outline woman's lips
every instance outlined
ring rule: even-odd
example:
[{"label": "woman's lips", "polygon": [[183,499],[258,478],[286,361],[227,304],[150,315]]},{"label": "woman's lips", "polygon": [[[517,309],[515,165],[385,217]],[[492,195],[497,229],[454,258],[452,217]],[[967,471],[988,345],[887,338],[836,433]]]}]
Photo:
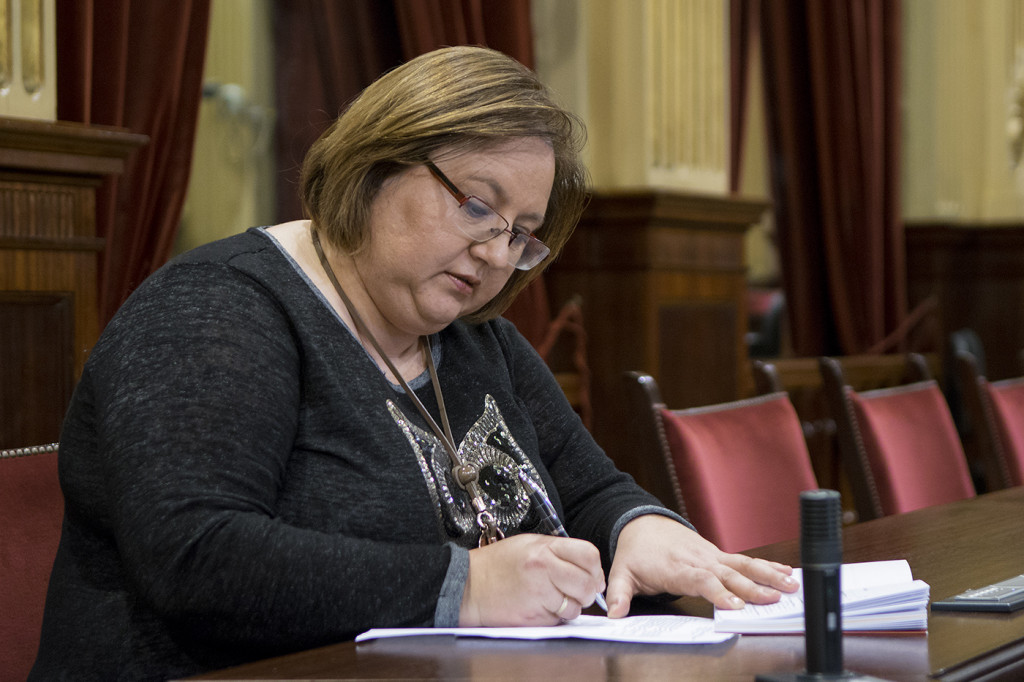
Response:
[{"label": "woman's lips", "polygon": [[460,291],[464,291],[470,293],[478,286],[480,282],[479,278],[471,275],[461,274],[453,272],[449,272],[447,273],[456,284],[456,286]]}]

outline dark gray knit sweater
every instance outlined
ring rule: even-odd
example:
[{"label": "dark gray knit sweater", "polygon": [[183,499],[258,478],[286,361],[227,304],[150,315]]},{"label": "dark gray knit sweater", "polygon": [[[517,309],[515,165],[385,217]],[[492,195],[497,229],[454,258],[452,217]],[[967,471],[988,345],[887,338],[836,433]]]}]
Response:
[{"label": "dark gray knit sweater", "polygon": [[[60,474],[67,505],[63,533],[51,581],[34,679],[165,679],[352,638],[369,627],[455,625],[468,565],[468,549],[478,540],[464,493],[448,477],[446,456],[404,392],[392,386],[303,274],[265,231],[254,229],[178,257],[145,282],[119,311],[92,352],[67,414],[61,439]],[[483,483],[507,534],[531,530],[536,521],[515,481],[515,467],[523,467],[548,489],[571,534],[595,542],[608,565],[615,534],[624,522],[658,503],[613,466],[582,426],[544,364],[509,322],[499,320],[476,327],[457,322],[433,338],[436,364],[455,438],[465,452],[484,463]],[[427,376],[412,385],[433,415],[438,408]]]}]

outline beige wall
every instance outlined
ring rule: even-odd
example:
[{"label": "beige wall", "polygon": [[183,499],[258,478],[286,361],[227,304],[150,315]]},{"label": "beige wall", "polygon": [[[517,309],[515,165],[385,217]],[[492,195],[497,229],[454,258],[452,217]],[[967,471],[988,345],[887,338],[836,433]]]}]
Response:
[{"label": "beige wall", "polygon": [[1015,42],[1020,42],[1019,19],[1022,0],[904,0],[903,156],[902,160],[903,212],[908,221],[939,220],[970,223],[1019,221],[1022,215],[1024,191],[1011,160],[1008,132]]},{"label": "beige wall", "polygon": [[659,187],[721,194],[727,188],[727,123],[726,3],[715,0],[533,0],[537,72],[587,124],[590,135],[588,163],[595,188]]},{"label": "beige wall", "polygon": [[180,252],[209,241],[234,234],[253,226],[268,224],[274,217],[273,194],[273,47],[271,32],[269,0],[213,0],[204,82],[222,86],[215,97],[205,97],[201,105],[188,193],[175,250]]},{"label": "beige wall", "polygon": [[[726,3],[714,0],[532,0],[537,71],[568,107],[585,119],[590,134],[586,160],[597,190],[648,187],[699,193],[725,194],[728,181],[728,83]],[[746,132],[747,154],[739,194],[750,197],[767,197],[767,178],[759,63],[755,61],[748,95],[752,106]],[[772,217],[770,213],[746,235],[746,261],[751,282],[770,283],[778,277],[778,262],[772,242]]]},{"label": "beige wall", "polygon": [[0,4],[0,116],[55,120],[57,88],[56,69],[55,0],[3,0]]},{"label": "beige wall", "polygon": [[[718,194],[726,191],[727,118],[726,4],[720,0],[532,0],[538,71],[566,105],[582,116],[589,126],[587,161],[596,188],[657,187]],[[903,211],[908,220],[960,220],[970,223],[1019,221],[1024,213],[1024,169],[1013,167],[1008,132],[1016,50],[1024,54],[1021,20],[1023,0],[904,0],[903,163]],[[207,99],[202,106],[192,178],[178,246],[183,249],[269,221],[274,213],[270,137],[258,134],[258,121],[272,125],[272,49],[268,0],[214,0],[206,81],[240,84],[246,95],[239,109],[220,99]],[[760,83],[753,79],[741,195],[767,196]],[[748,236],[748,263],[753,281],[769,280],[777,273],[769,217]],[[1024,55],[1021,71],[1018,93],[1024,93]]]}]

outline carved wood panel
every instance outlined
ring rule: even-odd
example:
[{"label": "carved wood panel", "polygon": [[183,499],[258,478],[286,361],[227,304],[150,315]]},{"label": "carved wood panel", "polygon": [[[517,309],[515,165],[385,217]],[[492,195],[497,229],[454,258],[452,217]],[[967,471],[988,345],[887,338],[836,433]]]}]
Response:
[{"label": "carved wood panel", "polygon": [[67,403],[87,356],[98,335],[97,290],[97,261],[104,242],[96,236],[96,189],[106,175],[122,172],[125,157],[147,139],[143,136],[112,128],[0,118],[0,425],[0,448],[25,447],[57,440]]},{"label": "carved wood panel", "polygon": [[593,436],[619,466],[641,481],[659,468],[645,460],[651,453],[638,453],[622,403],[622,375],[633,369],[651,374],[659,384],[663,396],[672,407],[686,407],[739,397],[739,369],[747,363],[745,302],[746,278],[743,244],[747,229],[759,220],[766,204],[742,198],[696,195],[664,191],[623,191],[596,194],[564,252],[546,275],[553,306],[579,294],[588,338],[588,355],[592,374]]},{"label": "carved wood panel", "polygon": [[59,432],[62,418],[73,389],[75,360],[73,348],[74,312],[74,295],[70,292],[45,294],[10,292],[0,292],[0,373],[5,379],[0,385],[0,446],[4,448],[54,442]]}]

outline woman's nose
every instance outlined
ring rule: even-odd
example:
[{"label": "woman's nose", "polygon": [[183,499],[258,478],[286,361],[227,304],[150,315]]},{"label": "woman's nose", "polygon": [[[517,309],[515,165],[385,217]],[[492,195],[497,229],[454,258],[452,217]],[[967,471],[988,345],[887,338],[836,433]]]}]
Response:
[{"label": "woman's nose", "polygon": [[493,267],[498,268],[505,268],[510,266],[510,246],[509,233],[503,232],[490,240],[482,242],[473,242],[470,246],[470,251],[474,256],[483,260]]}]

